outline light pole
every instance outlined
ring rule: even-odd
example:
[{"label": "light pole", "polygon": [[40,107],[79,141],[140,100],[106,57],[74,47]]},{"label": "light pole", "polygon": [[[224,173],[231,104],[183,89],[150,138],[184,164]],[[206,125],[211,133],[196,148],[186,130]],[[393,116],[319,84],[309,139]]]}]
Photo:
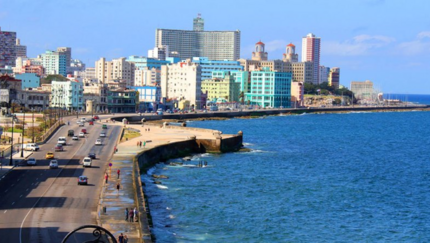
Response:
[{"label": "light pole", "polygon": [[23,120],[22,124],[23,126],[22,130],[21,149],[21,157],[24,157],[24,153],[23,149],[24,145],[23,147],[24,142],[24,138],[25,122],[25,104],[21,104],[23,105],[22,111],[23,109]]},{"label": "light pole", "polygon": [[15,118],[13,114],[14,113],[13,110],[12,102],[10,101],[9,100],[10,104],[10,109],[12,110],[11,114],[12,112],[12,125],[11,146],[10,157],[9,166],[12,166],[13,162],[12,158],[13,150],[13,142],[14,126],[14,118]]},{"label": "light pole", "polygon": [[34,108],[30,109],[32,110],[32,143],[36,142],[35,141],[34,132]]}]

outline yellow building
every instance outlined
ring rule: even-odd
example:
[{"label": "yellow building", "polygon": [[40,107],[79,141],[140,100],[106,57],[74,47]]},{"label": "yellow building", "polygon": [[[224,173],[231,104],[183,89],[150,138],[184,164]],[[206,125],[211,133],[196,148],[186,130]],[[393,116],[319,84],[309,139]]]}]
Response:
[{"label": "yellow building", "polygon": [[212,100],[220,98],[226,99],[229,102],[238,102],[240,93],[240,83],[235,82],[233,77],[229,73],[228,71],[213,71],[213,79],[203,80],[201,84],[201,89],[203,93],[207,91],[208,97],[207,95],[207,100]]}]

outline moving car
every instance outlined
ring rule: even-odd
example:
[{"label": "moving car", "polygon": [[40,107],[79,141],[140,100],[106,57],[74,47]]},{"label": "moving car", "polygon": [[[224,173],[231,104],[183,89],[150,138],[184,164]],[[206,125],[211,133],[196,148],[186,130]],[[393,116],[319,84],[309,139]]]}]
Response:
[{"label": "moving car", "polygon": [[80,132],[79,135],[79,137],[85,137],[85,134],[82,132]]},{"label": "moving car", "polygon": [[100,118],[96,115],[92,117],[94,118],[92,119],[96,119],[96,120]]},{"label": "moving car", "polygon": [[102,143],[101,139],[96,139],[95,145],[102,145]]},{"label": "moving car", "polygon": [[94,123],[95,122],[91,121],[90,120],[89,125],[94,125]]},{"label": "moving car", "polygon": [[74,135],[72,138],[72,140],[78,140],[79,139],[78,136]]},{"label": "moving car", "polygon": [[51,160],[49,164],[49,168],[51,169],[58,168],[58,164],[57,160]]},{"label": "moving car", "polygon": [[78,126],[83,127],[84,125],[84,123],[82,122],[78,122]]},{"label": "moving car", "polygon": [[69,137],[74,136],[74,130],[68,130],[68,135]]},{"label": "moving car", "polygon": [[107,125],[105,124],[103,124],[102,127],[102,129],[107,129]]},{"label": "moving car", "polygon": [[81,132],[85,134],[87,133],[87,131],[84,127],[82,130],[81,128]]},{"label": "moving car", "polygon": [[96,154],[94,152],[90,152],[88,155],[88,157],[92,159],[96,159]]},{"label": "moving car", "polygon": [[23,145],[23,149],[27,151],[37,151],[39,150],[39,146],[35,143],[28,143]]},{"label": "moving car", "polygon": [[91,167],[92,163],[92,159],[89,157],[85,157],[82,162],[83,167]]},{"label": "moving car", "polygon": [[105,132],[101,132],[100,135],[100,137],[106,137],[106,133]]},{"label": "moving car", "polygon": [[53,159],[54,157],[54,153],[52,152],[47,152],[45,156],[46,159]]},{"label": "moving car", "polygon": [[63,151],[63,145],[59,143],[57,144],[56,144],[55,149],[56,153],[58,151]]},{"label": "moving car", "polygon": [[80,121],[84,123],[86,122],[86,118],[84,117],[82,117]]},{"label": "moving car", "polygon": [[36,165],[37,163],[35,158],[29,158],[27,161],[27,165]]},{"label": "moving car", "polygon": [[59,137],[57,143],[62,145],[66,145],[66,137]]},{"label": "moving car", "polygon": [[78,185],[88,185],[88,177],[86,176],[82,176],[84,175],[78,177]]}]

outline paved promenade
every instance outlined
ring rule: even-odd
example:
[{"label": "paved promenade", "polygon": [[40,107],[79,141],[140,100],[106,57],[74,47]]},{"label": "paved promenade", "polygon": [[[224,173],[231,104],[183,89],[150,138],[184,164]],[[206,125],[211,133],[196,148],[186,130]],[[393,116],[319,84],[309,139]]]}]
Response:
[{"label": "paved promenade", "polygon": [[[101,226],[108,230],[117,237],[122,233],[128,237],[130,243],[139,242],[139,237],[145,239],[145,242],[150,242],[150,232],[143,232],[143,236],[139,236],[139,228],[140,226],[138,222],[127,222],[125,219],[125,208],[132,209],[137,208],[137,203],[135,200],[135,191],[133,185],[133,167],[132,163],[135,156],[146,149],[150,149],[158,145],[165,144],[170,142],[186,140],[191,136],[195,136],[198,138],[213,138],[214,134],[210,131],[201,129],[201,130],[182,129],[181,127],[174,127],[164,128],[160,126],[144,124],[144,126],[140,125],[127,125],[127,128],[132,128],[140,131],[141,136],[131,139],[127,141],[123,141],[117,145],[118,152],[113,155],[112,161],[106,163],[112,163],[111,169],[106,169],[109,176],[108,182],[103,189],[100,201],[99,213]],[[121,123],[117,122],[115,124],[109,123],[109,125],[116,125],[121,126]],[[120,185],[120,191],[116,190],[118,182]],[[117,172],[119,168],[120,175],[118,180]],[[142,146],[136,145],[142,140]],[[106,213],[103,212],[103,207],[106,207]],[[146,141],[146,146],[143,145]]]}]

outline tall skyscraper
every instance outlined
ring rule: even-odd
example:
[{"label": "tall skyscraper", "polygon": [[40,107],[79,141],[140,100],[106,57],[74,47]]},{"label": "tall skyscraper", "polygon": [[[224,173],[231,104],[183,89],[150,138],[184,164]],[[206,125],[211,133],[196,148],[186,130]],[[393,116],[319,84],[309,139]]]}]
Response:
[{"label": "tall skyscraper", "polygon": [[173,57],[178,57],[183,60],[195,57],[208,57],[209,60],[236,60],[240,58],[240,30],[232,31],[204,31],[203,19],[198,17],[194,22],[194,28],[197,30],[184,30],[162,29],[156,29],[155,42],[155,47],[167,45],[169,51],[168,56]]},{"label": "tall skyscraper", "polygon": [[57,50],[58,53],[61,53],[65,55],[66,57],[66,67],[67,71],[69,71],[68,69],[70,68],[71,64],[71,53],[72,51],[70,47],[58,47]]},{"label": "tall skyscraper", "polygon": [[16,56],[16,46],[15,48],[16,40],[16,32],[2,31],[0,27],[0,67],[11,66],[15,66]]},{"label": "tall skyscraper", "polygon": [[45,69],[45,74],[60,74],[64,76],[66,76],[66,56],[65,54],[53,51],[47,51],[41,55],[42,65]]},{"label": "tall skyscraper", "polygon": [[315,35],[311,33],[310,32],[307,36],[302,38],[302,62],[305,62],[309,61],[313,62],[313,83],[318,85],[319,79],[320,49],[321,40],[319,37],[315,37]]},{"label": "tall skyscraper", "polygon": [[198,14],[197,18],[194,18],[193,21],[193,31],[204,31],[204,20],[205,19],[201,18],[201,14]]},{"label": "tall skyscraper", "polygon": [[25,57],[23,58],[27,57],[27,47],[23,45],[20,44],[20,40],[18,37],[16,40],[16,57]]}]

